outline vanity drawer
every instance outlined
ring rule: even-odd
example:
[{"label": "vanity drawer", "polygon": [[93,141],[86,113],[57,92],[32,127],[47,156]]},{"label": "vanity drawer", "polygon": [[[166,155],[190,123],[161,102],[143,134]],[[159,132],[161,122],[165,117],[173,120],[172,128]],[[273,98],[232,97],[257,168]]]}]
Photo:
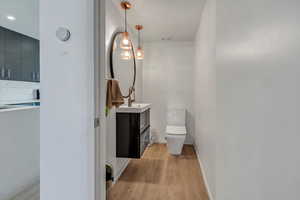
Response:
[{"label": "vanity drawer", "polygon": [[143,132],[145,129],[146,128],[150,125],[150,109],[147,110],[140,114],[140,130]]},{"label": "vanity drawer", "polygon": [[149,145],[150,141],[150,127],[149,127],[141,134],[140,141],[140,156],[142,157],[143,154],[148,145]]}]

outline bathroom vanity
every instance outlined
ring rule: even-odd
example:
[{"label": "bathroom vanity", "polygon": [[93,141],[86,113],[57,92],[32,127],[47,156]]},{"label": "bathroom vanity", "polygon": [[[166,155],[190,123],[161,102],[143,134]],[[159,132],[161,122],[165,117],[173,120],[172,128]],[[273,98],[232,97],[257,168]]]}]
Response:
[{"label": "bathroom vanity", "polygon": [[121,106],[117,109],[116,118],[116,151],[117,157],[128,158],[141,158],[145,150],[150,142],[150,104],[133,104],[132,107],[125,106],[125,105]]}]

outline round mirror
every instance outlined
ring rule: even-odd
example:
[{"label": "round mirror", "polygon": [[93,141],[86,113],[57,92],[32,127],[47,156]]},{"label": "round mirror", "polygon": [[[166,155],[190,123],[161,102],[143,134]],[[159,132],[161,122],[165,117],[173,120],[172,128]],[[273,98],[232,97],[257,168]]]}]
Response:
[{"label": "round mirror", "polygon": [[135,85],[136,73],[136,63],[134,51],[134,48],[131,40],[129,39],[130,44],[131,42],[131,47],[130,49],[126,49],[122,48],[123,32],[118,32],[113,35],[113,36],[111,44],[110,57],[110,70],[111,78],[119,81],[119,85],[124,98],[128,98],[131,94],[133,91]]}]

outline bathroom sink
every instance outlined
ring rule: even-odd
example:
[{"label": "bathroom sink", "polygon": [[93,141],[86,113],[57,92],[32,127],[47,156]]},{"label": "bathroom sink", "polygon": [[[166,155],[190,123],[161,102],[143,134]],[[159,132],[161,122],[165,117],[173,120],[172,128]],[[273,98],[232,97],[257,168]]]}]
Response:
[{"label": "bathroom sink", "polygon": [[117,108],[116,112],[121,113],[141,113],[145,111],[151,107],[151,104],[143,103],[133,103],[131,107],[127,107],[129,106],[126,104],[121,105],[119,108]]}]

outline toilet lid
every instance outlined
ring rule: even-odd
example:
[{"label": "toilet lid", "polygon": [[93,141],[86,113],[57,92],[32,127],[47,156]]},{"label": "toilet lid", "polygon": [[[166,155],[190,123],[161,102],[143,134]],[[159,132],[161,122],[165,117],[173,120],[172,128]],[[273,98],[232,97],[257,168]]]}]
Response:
[{"label": "toilet lid", "polygon": [[187,133],[186,128],[185,126],[167,126],[166,129],[166,133],[168,134],[179,135],[183,135]]}]

